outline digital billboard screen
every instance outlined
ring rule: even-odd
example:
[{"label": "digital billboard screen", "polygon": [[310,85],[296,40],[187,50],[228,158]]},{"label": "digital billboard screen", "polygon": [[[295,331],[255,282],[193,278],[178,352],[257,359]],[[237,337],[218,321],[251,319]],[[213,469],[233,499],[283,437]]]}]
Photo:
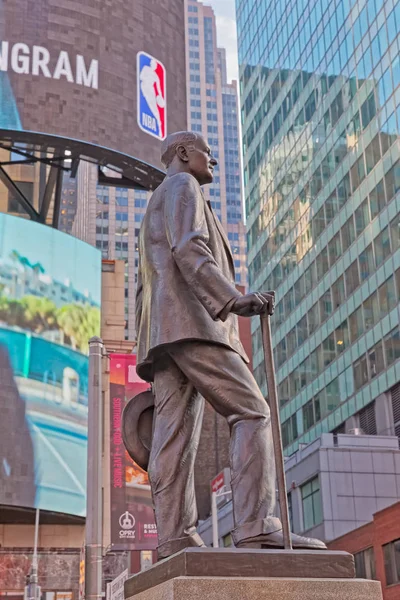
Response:
[{"label": "digital billboard screen", "polygon": [[186,129],[186,88],[184,0],[114,0],[110,3],[90,0],[55,2],[48,0],[0,0],[0,129],[31,132],[83,141],[123,153],[161,169],[160,154],[161,141],[167,133]]},{"label": "digital billboard screen", "polygon": [[84,516],[86,509],[86,472],[88,393],[88,340],[94,335],[100,335],[101,256],[99,251],[79,240],[49,227],[5,214],[0,214],[0,504],[27,507],[32,507]]}]

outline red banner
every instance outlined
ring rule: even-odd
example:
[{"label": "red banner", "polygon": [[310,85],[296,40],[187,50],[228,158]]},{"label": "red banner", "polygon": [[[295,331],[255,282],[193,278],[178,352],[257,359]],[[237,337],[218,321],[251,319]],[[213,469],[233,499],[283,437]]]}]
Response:
[{"label": "red banner", "polygon": [[154,550],[157,545],[157,534],[152,504],[148,475],[130,458],[125,449],[122,438],[121,417],[125,404],[136,395],[143,391],[149,389],[149,384],[140,379],[136,372],[136,356],[132,354],[110,354],[110,442],[111,488],[111,543],[113,550]]}]

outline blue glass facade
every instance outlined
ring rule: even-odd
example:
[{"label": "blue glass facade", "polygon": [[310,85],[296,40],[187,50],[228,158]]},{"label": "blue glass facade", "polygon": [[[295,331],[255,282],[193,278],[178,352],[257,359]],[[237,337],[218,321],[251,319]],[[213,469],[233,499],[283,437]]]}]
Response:
[{"label": "blue glass facade", "polygon": [[[278,307],[272,322],[284,444],[288,455],[324,432],[339,430],[351,417],[363,411],[400,381],[399,299],[400,295],[400,143],[400,2],[371,0],[293,1],[269,3],[265,1],[236,0],[237,10],[250,285],[254,289],[276,289]],[[254,364],[257,381],[266,389],[259,324],[254,320]]]}]

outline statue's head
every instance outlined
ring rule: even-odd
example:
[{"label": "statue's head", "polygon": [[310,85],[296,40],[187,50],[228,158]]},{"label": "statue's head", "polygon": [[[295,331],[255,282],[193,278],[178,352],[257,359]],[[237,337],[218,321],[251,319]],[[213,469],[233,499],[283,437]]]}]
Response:
[{"label": "statue's head", "polygon": [[213,179],[213,171],[217,163],[216,159],[212,156],[209,145],[203,137],[192,132],[183,131],[169,134],[162,144],[161,152],[162,154],[161,159],[169,174],[180,172],[188,172],[196,178],[200,185],[212,183]]}]

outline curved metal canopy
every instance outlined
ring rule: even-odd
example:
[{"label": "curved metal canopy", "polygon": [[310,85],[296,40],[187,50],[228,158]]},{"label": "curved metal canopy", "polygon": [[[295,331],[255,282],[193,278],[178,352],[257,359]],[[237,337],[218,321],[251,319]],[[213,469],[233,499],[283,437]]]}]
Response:
[{"label": "curved metal canopy", "polygon": [[[0,148],[11,152],[10,160],[0,162],[0,180],[14,196],[16,200],[33,220],[45,222],[50,205],[54,197],[54,212],[53,227],[57,227],[60,200],[62,173],[67,172],[70,176],[75,177],[79,163],[81,159],[98,165],[98,182],[103,185],[134,188],[151,191],[157,188],[165,177],[165,173],[159,169],[133,156],[94,144],[80,140],[42,133],[28,131],[0,129]],[[38,162],[44,163],[50,167],[44,192],[40,202],[40,212],[35,208],[18,187],[18,182],[14,182],[7,172],[7,166],[19,164],[33,164]]]}]

